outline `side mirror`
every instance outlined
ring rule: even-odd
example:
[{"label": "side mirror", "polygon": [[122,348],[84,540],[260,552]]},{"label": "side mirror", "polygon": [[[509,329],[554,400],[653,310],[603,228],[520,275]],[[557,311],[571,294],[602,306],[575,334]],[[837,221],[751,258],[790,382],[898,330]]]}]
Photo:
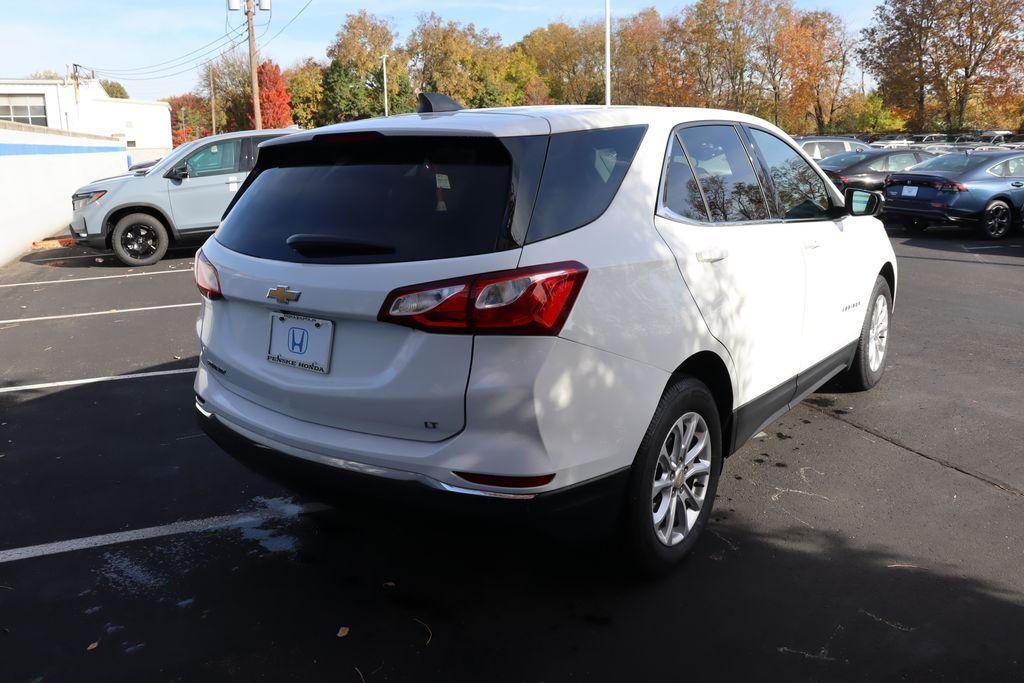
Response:
[{"label": "side mirror", "polygon": [[165,177],[174,180],[180,180],[188,177],[188,172],[187,163],[183,161],[172,167],[165,175]]},{"label": "side mirror", "polygon": [[853,216],[875,216],[881,211],[884,201],[883,195],[879,192],[870,191],[854,188],[846,188],[844,194],[846,213]]}]

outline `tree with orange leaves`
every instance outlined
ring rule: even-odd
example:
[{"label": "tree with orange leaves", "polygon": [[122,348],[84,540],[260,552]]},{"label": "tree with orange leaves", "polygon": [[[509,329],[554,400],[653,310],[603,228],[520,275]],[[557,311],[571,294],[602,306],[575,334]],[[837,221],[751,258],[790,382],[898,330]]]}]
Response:
[{"label": "tree with orange leaves", "polygon": [[[284,128],[293,124],[287,84],[278,65],[268,59],[258,66],[257,74],[260,91],[260,103],[262,123],[264,128]],[[255,121],[250,113],[250,124],[255,127]]]}]

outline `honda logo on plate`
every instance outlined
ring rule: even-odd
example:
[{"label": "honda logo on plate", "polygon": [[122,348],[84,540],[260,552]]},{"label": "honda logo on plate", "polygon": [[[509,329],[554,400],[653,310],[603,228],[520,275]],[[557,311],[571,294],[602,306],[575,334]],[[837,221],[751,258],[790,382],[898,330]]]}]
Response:
[{"label": "honda logo on plate", "polygon": [[289,329],[288,338],[288,347],[290,352],[301,355],[306,353],[308,342],[308,330],[298,327],[293,327]]}]

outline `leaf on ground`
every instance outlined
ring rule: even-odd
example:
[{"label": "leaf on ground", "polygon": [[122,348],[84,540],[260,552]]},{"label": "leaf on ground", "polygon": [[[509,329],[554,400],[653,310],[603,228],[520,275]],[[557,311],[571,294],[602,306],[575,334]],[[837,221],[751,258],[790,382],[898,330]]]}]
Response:
[{"label": "leaf on ground", "polygon": [[386,588],[392,588],[396,587],[397,584],[393,581],[386,581],[381,585]]},{"label": "leaf on ground", "polygon": [[346,626],[341,626],[337,633],[337,637],[342,638],[346,637],[350,633],[350,628]]},{"label": "leaf on ground", "polygon": [[94,641],[87,646],[87,651],[91,651],[95,650],[98,646],[98,641]]}]

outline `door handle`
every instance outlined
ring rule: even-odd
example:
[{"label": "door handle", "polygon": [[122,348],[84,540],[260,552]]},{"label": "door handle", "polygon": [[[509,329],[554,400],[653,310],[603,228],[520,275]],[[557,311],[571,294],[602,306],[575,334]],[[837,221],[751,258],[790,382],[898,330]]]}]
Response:
[{"label": "door handle", "polygon": [[808,250],[818,249],[822,246],[822,242],[817,240],[809,240],[804,243],[804,248]]},{"label": "door handle", "polygon": [[699,262],[708,263],[713,263],[723,260],[728,257],[729,253],[727,250],[721,249],[712,249],[699,252],[697,252],[696,257]]}]

